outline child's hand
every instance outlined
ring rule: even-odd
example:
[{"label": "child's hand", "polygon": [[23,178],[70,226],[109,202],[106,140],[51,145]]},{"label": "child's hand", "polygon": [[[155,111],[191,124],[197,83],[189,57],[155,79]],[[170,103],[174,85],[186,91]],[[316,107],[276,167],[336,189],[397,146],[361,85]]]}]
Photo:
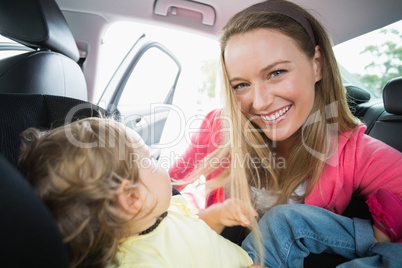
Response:
[{"label": "child's hand", "polygon": [[[217,203],[212,205],[205,210],[199,211],[198,216],[203,220],[215,231],[220,234],[226,226],[233,226],[240,225],[246,227],[250,225],[252,219],[248,219],[242,211],[242,201],[235,199],[228,199],[221,203]],[[257,213],[253,210],[253,212],[256,217]]]},{"label": "child's hand", "polygon": [[[252,219],[248,219],[244,214],[242,210],[242,201],[235,199],[231,198],[233,199],[228,199],[221,203],[221,207],[219,212],[217,216],[219,217],[217,219],[222,225],[227,226],[233,226],[240,225],[244,227],[246,227],[250,225]],[[255,217],[256,215],[257,217],[257,212],[253,211]]]}]

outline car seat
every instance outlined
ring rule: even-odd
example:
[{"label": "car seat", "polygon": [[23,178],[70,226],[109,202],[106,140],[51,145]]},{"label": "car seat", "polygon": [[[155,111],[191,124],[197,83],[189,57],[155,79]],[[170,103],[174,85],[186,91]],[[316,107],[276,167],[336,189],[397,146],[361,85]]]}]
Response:
[{"label": "car seat", "polygon": [[78,63],[79,57],[79,52],[73,36],[63,14],[54,0],[2,0],[0,4],[0,34],[25,46],[33,49],[32,51],[9,57],[0,60],[0,92],[19,93],[32,93],[65,96],[83,100],[88,100],[87,86],[84,75]]},{"label": "car seat", "polygon": [[98,116],[106,112],[97,106],[87,102],[67,97],[35,94],[0,93],[0,152],[14,165],[16,165],[19,153],[20,139],[20,133],[30,127],[35,127],[41,129],[47,129],[62,125],[66,122],[86,117]]},{"label": "car seat", "polygon": [[374,124],[373,124],[372,128],[368,129],[367,134],[382,141],[387,144],[402,152],[402,140],[399,133],[401,133],[402,129],[402,77],[398,77],[388,81],[383,90],[383,99],[384,109],[376,119]]},{"label": "car seat", "polygon": [[69,268],[69,261],[67,251],[63,243],[60,233],[49,212],[43,203],[20,173],[0,154],[0,219],[0,263],[1,267],[14,268],[28,267],[35,268]]}]

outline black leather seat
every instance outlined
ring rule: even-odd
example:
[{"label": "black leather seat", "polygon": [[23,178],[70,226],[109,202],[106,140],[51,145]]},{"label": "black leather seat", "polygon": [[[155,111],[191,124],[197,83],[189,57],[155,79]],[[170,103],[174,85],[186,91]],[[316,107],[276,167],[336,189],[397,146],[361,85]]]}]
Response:
[{"label": "black leather seat", "polygon": [[0,60],[0,92],[19,93],[33,93],[65,96],[83,100],[88,100],[87,86],[83,72],[77,62],[79,58],[79,52],[73,36],[62,13],[54,0],[2,0],[0,4],[0,34],[35,50],[11,57]]},{"label": "black leather seat", "polygon": [[16,165],[19,153],[20,137],[20,133],[30,127],[35,127],[41,129],[47,129],[67,123],[77,119],[94,116],[98,117],[100,113],[105,114],[105,111],[94,105],[87,102],[71,98],[60,96],[33,94],[22,94],[0,93],[0,152],[14,165]]},{"label": "black leather seat", "polygon": [[402,152],[402,140],[400,134],[402,131],[402,77],[398,77],[389,81],[385,86],[383,90],[383,99],[384,109],[379,115],[376,119],[374,124],[373,124],[372,128],[368,129],[367,134],[384,142],[385,143]]},{"label": "black leather seat", "polygon": [[69,260],[67,251],[62,241],[61,235],[49,212],[43,203],[20,173],[0,154],[0,251],[0,259],[1,267],[14,268],[28,267],[35,268],[69,268]]}]

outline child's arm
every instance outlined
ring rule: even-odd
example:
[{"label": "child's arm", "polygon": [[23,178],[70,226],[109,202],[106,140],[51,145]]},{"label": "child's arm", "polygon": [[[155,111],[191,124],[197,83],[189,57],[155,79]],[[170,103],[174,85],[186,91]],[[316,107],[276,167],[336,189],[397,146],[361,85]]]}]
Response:
[{"label": "child's arm", "polygon": [[204,210],[200,210],[198,214],[199,218],[206,222],[213,230],[220,234],[226,226],[233,226],[240,225],[246,227],[250,225],[251,221],[242,213],[241,208],[240,201],[235,199],[228,199],[221,203],[217,203],[212,205]]}]

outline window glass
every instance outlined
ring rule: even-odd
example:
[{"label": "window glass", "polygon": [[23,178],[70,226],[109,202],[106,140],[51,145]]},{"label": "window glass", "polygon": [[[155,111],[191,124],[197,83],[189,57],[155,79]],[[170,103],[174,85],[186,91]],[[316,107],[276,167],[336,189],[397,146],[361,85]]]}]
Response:
[{"label": "window glass", "polygon": [[0,36],[0,43],[16,43],[16,42],[12,40],[1,35]]},{"label": "window glass", "polygon": [[[143,32],[151,39],[162,44],[176,56],[183,68],[175,91],[173,102],[174,109],[170,113],[163,131],[162,142],[170,144],[175,141],[169,150],[164,150],[162,154],[170,155],[171,150],[179,155],[187,148],[190,132],[184,136],[181,131],[191,128],[195,129],[202,120],[193,120],[197,116],[205,114],[221,105],[220,94],[220,83],[217,79],[217,70],[219,55],[219,45],[215,37],[211,38],[202,34],[193,34],[172,28],[167,28],[131,22],[116,22],[106,32],[102,43],[101,56],[96,85],[97,90],[94,94],[94,100],[99,99],[108,82],[121,61]],[[155,97],[155,101],[163,101],[170,88],[158,86],[159,81],[154,81],[170,75],[162,73],[171,71],[168,67],[161,71],[160,66],[153,64],[153,70],[147,72],[152,76],[144,75],[137,81],[133,78],[137,73],[133,73],[127,86],[133,95],[120,97],[120,104],[128,105],[134,101],[143,106],[150,97]],[[134,93],[135,87],[147,83],[157,86],[160,92],[167,92],[156,96],[148,96],[149,92],[142,91],[138,96]],[[154,57],[151,55],[144,55],[145,62]],[[173,83],[167,82],[169,86]]]},{"label": "window glass", "polygon": [[133,27],[132,23],[116,22],[109,27],[102,39],[100,55],[99,69],[96,82],[96,90],[94,93],[94,100],[98,100],[103,92],[114,73],[131,48],[143,33],[138,27]]},{"label": "window glass", "polygon": [[19,50],[4,50],[0,49],[0,59],[2,59],[16,55],[21,54],[26,52],[27,51]]},{"label": "window glass", "polygon": [[350,40],[341,44],[334,46],[334,51],[338,61],[341,66],[341,73],[346,84],[354,84],[366,89],[375,96],[380,97],[383,88],[387,81],[391,79],[402,75],[402,20],[382,28]]},{"label": "window glass", "polygon": [[116,22],[108,28],[103,38],[99,68],[99,73],[96,84],[98,89],[94,94],[96,100],[98,100],[116,69],[129,50],[143,33],[144,33],[154,41],[162,44],[176,56],[182,66],[182,72],[179,79],[174,98],[173,103],[183,109],[185,114],[205,113],[214,108],[220,105],[220,83],[215,82],[219,55],[219,45],[217,40],[201,35],[190,34],[184,31],[131,22]]},{"label": "window glass", "polygon": [[0,60],[8,57],[24,53],[30,50],[30,49],[21,45],[12,40],[0,35]]},{"label": "window glass", "polygon": [[173,85],[178,72],[178,67],[174,61],[165,53],[156,47],[154,47],[147,50],[136,65],[124,89],[118,105],[118,110],[123,110],[124,106],[135,107],[138,109],[149,109],[149,104],[154,103],[163,103]]}]

